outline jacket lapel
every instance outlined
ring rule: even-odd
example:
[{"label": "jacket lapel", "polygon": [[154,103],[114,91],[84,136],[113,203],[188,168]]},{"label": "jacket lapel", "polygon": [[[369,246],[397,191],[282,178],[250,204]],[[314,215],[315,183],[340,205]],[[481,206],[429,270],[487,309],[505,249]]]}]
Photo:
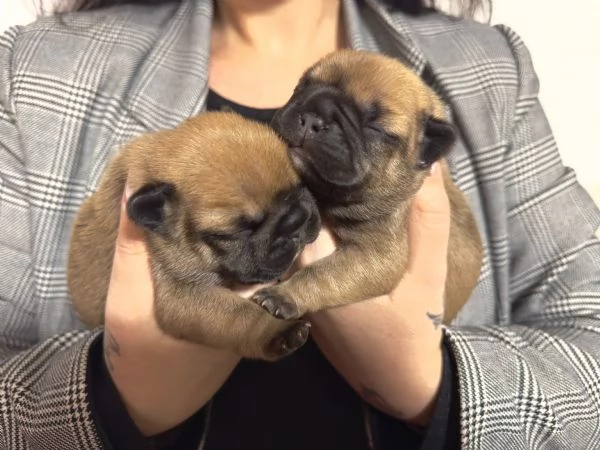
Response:
[{"label": "jacket lapel", "polygon": [[209,0],[182,0],[173,10],[157,33],[154,45],[141,62],[137,75],[133,78],[131,92],[126,102],[132,116],[149,131],[175,127],[182,121],[202,111],[207,93],[208,69],[213,3]]}]

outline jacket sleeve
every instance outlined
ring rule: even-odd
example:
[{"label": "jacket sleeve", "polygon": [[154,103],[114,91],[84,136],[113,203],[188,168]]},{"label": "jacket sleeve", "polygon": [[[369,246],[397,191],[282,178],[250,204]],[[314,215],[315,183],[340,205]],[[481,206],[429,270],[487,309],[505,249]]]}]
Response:
[{"label": "jacket sleeve", "polygon": [[[92,416],[87,390],[87,366],[90,345],[99,337],[99,331],[75,332],[61,335],[42,342],[37,340],[36,295],[31,260],[32,231],[30,227],[25,164],[26,156],[20,139],[12,92],[11,62],[14,48],[18,40],[19,28],[13,28],[0,36],[0,265],[2,274],[0,280],[0,450],[55,449],[70,450],[102,448]],[[15,302],[17,298],[27,298],[28,302]]]},{"label": "jacket sleeve", "polygon": [[[505,197],[507,204],[507,231],[510,296],[512,304],[509,321],[493,326],[471,327],[448,327],[446,331],[457,365],[460,395],[460,416],[462,449],[494,448],[527,449],[555,448],[586,449],[598,448],[600,440],[600,243],[595,235],[600,219],[599,211],[590,197],[578,183],[572,170],[562,165],[557,147],[538,97],[538,82],[529,52],[517,35],[507,27],[499,27],[509,44],[515,59],[518,77],[518,96],[512,116],[504,166],[505,191],[497,195]],[[591,133],[589,145],[597,148],[597,142]]]}]

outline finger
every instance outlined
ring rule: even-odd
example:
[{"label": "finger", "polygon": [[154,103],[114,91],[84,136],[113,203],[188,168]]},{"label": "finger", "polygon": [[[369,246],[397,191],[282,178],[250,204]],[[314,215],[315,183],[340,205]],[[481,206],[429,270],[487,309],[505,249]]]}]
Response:
[{"label": "finger", "polygon": [[115,251],[117,254],[144,255],[146,254],[146,247],[142,230],[131,221],[127,213],[127,201],[131,193],[128,186],[126,185],[121,201],[119,226]]},{"label": "finger", "polygon": [[317,238],[314,242],[307,244],[301,253],[298,261],[301,266],[309,265],[319,260],[332,254],[336,249],[336,245],[334,237],[330,230],[325,226],[323,226],[320,231]]},{"label": "finger", "polygon": [[112,313],[113,319],[122,318],[129,320],[136,320],[142,317],[146,319],[152,316],[153,283],[150,266],[150,261],[142,230],[129,219],[126,206],[129,192],[126,188],[121,198],[120,207],[120,217],[107,299],[106,314]]},{"label": "finger", "polygon": [[448,197],[445,188],[440,163],[435,163],[430,174],[425,180],[421,188],[416,195],[412,205],[409,222],[409,262],[408,269],[410,273],[428,283],[445,280],[446,274],[448,241],[450,229],[450,207]]}]

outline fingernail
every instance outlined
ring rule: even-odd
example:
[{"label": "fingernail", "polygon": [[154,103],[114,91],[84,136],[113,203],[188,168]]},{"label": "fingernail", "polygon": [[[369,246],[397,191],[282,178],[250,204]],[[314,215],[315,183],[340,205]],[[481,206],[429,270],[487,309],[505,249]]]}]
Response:
[{"label": "fingernail", "polygon": [[431,167],[430,170],[430,175],[433,176],[437,175],[438,174],[440,169],[439,168],[439,162],[435,162]]},{"label": "fingernail", "polygon": [[132,194],[132,190],[130,186],[126,182],[125,189],[125,201],[127,201],[131,195]]},{"label": "fingernail", "polygon": [[122,208],[126,208],[127,202],[129,198],[131,195],[131,189],[128,184],[126,184],[121,197],[121,202]]}]

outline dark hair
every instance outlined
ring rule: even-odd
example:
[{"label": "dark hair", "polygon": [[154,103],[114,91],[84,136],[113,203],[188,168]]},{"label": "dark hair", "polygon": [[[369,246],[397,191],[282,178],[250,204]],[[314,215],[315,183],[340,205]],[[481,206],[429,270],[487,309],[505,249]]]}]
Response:
[{"label": "dark hair", "polygon": [[[171,3],[177,3],[181,0],[67,0],[68,8],[71,11],[79,11],[105,8],[121,4],[128,4],[157,5]],[[431,9],[437,7],[437,0],[381,0],[392,9],[401,11],[408,14],[415,15],[422,14]],[[491,6],[491,0],[451,0],[459,9],[461,15],[468,17],[473,17],[478,10]]]}]

